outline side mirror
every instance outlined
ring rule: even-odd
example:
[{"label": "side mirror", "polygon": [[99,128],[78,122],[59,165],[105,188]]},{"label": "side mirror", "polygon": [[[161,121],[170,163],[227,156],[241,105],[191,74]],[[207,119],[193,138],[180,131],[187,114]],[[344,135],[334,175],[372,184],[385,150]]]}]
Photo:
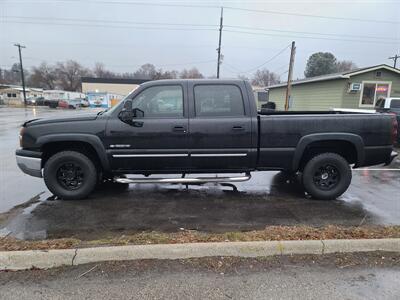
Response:
[{"label": "side mirror", "polygon": [[125,101],[123,108],[120,112],[118,116],[119,116],[120,120],[128,124],[132,124],[133,123],[132,119],[135,117],[134,113],[132,109],[132,101],[130,100],[126,100],[128,101]]}]

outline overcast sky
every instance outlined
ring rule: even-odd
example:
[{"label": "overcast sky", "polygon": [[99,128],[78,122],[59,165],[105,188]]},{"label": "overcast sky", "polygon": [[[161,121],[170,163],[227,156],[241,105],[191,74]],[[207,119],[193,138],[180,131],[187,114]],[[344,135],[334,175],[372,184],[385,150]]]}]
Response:
[{"label": "overcast sky", "polygon": [[17,42],[27,46],[23,51],[24,67],[29,68],[45,60],[50,63],[70,59],[76,60],[86,67],[93,67],[95,62],[103,62],[107,68],[117,72],[132,72],[144,63],[152,63],[161,68],[181,70],[195,66],[206,76],[215,76],[220,6],[224,6],[224,28],[222,36],[222,52],[224,56],[221,77],[235,77],[239,74],[250,76],[257,67],[262,66],[281,75],[285,81],[290,50],[281,51],[294,40],[297,47],[294,74],[294,78],[302,78],[307,57],[316,51],[330,51],[340,60],[351,60],[361,67],[384,63],[392,65],[388,57],[400,52],[400,0],[390,1],[334,1],[330,0],[308,1],[211,1],[111,0],[0,0],[0,67],[9,67],[18,60],[17,48],[12,45]]}]

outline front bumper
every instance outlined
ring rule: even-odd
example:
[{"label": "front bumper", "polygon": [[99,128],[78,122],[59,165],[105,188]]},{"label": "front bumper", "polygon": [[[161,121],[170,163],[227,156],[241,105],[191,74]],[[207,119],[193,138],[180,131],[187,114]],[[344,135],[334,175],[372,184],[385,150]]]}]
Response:
[{"label": "front bumper", "polygon": [[16,151],[16,159],[18,167],[25,173],[32,176],[37,177],[42,177],[42,164],[41,153],[39,152],[29,151],[20,149]]}]

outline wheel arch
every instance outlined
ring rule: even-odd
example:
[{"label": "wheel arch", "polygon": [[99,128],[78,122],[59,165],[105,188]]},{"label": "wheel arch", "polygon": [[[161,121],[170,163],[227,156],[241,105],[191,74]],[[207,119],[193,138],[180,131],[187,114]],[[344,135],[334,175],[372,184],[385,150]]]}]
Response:
[{"label": "wheel arch", "polygon": [[301,166],[302,161],[307,153],[308,150],[312,147],[317,147],[323,145],[334,145],[333,149],[326,152],[332,152],[342,154],[343,150],[341,147],[351,147],[346,150],[354,152],[354,162],[356,167],[361,166],[363,163],[365,155],[364,150],[364,144],[363,140],[359,135],[348,133],[320,133],[316,134],[312,134],[303,136],[297,144],[295,154],[293,160],[293,170],[298,171]]},{"label": "wheel arch", "polygon": [[38,138],[37,143],[44,155],[43,166],[46,161],[46,152],[58,150],[60,151],[70,149],[68,150],[80,149],[84,149],[91,154],[95,155],[104,171],[110,171],[110,165],[106,153],[105,149],[99,137],[94,135],[86,134],[51,134],[49,135],[45,135]]}]

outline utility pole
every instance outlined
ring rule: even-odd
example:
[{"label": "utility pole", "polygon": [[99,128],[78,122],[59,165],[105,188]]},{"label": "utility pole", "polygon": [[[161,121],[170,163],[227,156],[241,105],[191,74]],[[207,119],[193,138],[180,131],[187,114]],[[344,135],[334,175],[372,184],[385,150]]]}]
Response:
[{"label": "utility pole", "polygon": [[392,57],[387,58],[390,59],[394,61],[394,68],[396,68],[397,63],[397,59],[399,59],[400,57],[400,55],[396,55],[398,54],[395,55]]},{"label": "utility pole", "polygon": [[220,23],[219,32],[219,42],[217,50],[218,54],[217,69],[217,78],[219,78],[220,73],[221,55],[221,41],[222,37],[223,21],[223,7],[221,7]]},{"label": "utility pole", "polygon": [[295,54],[296,47],[295,46],[295,41],[293,41],[291,47],[291,52],[289,66],[288,76],[286,93],[285,104],[285,110],[286,112],[289,108],[289,101],[291,94],[291,83],[292,79],[293,69]]},{"label": "utility pole", "polygon": [[24,104],[25,106],[27,105],[26,98],[25,81],[23,69],[22,59],[21,52],[21,48],[26,48],[26,47],[18,43],[13,45],[17,47],[18,47],[19,52],[20,68],[21,76],[23,91]]}]

